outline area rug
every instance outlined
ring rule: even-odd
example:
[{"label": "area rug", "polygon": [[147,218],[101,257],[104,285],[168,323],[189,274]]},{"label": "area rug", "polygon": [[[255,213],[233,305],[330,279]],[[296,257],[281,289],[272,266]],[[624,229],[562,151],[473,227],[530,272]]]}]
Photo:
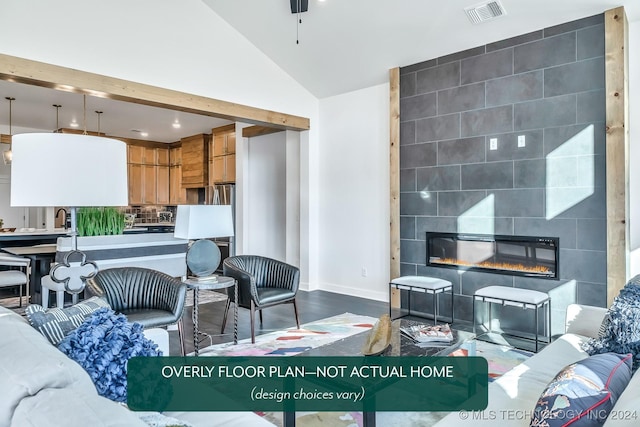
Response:
[{"label": "area rug", "polygon": [[351,336],[369,329],[376,323],[376,318],[348,313],[339,315],[302,325],[300,329],[292,328],[256,336],[256,341],[253,345],[250,339],[240,340],[237,345],[227,343],[210,346],[200,350],[199,355],[204,356],[290,356]]},{"label": "area rug", "polygon": [[[210,346],[200,351],[200,356],[285,356],[294,355],[306,350],[318,347],[355,334],[371,328],[378,319],[371,317],[346,313],[303,325],[300,330],[293,328],[257,336],[255,344],[251,344],[250,339],[239,341],[238,346],[228,343]],[[489,382],[493,381],[529,358],[533,353],[498,344],[474,340],[476,356],[487,358],[489,369]],[[362,412],[296,412],[296,427],[363,427]],[[448,412],[381,412],[376,415],[378,425],[389,427],[408,427],[433,425],[448,414]],[[283,425],[282,412],[257,412],[266,420],[279,427]],[[456,350],[451,356],[468,356],[468,350]]]}]

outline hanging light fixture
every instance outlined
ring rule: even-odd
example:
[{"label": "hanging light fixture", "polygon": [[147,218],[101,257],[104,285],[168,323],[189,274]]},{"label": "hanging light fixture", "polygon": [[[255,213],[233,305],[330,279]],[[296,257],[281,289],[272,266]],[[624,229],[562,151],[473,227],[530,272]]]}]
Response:
[{"label": "hanging light fixture", "polygon": [[5,97],[9,102],[9,141],[10,139],[9,146],[9,150],[3,152],[3,159],[5,164],[11,164],[12,160],[12,102],[16,99],[12,97]]},{"label": "hanging light fixture", "polygon": [[103,114],[103,111],[100,111],[96,110],[95,112],[97,115],[97,135],[100,136],[101,136],[101,125],[100,127],[101,121],[101,114]]},{"label": "hanging light fixture", "polygon": [[56,126],[54,131],[52,132],[55,133],[61,133],[59,125],[59,108],[61,108],[61,105],[57,104],[53,104],[53,105],[56,109]]},{"label": "hanging light fixture", "polygon": [[[128,206],[127,165],[127,153],[126,144],[122,141],[110,138],[86,135],[86,95],[84,101],[84,134],[60,133],[27,133],[16,135],[12,142],[16,155],[11,168],[11,190],[10,194],[12,207],[46,207],[65,206],[70,208],[71,218],[70,236],[72,250],[66,254],[63,261],[52,268],[51,278],[55,281],[64,284],[66,291],[75,294],[82,292],[86,280],[96,274],[97,269],[94,264],[86,260],[86,255],[77,249],[77,207]],[[54,176],[59,184],[54,186],[42,186]]]}]

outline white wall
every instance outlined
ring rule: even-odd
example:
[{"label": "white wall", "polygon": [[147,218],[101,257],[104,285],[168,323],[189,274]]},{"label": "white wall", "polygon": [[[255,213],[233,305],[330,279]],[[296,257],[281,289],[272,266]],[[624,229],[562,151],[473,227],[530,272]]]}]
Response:
[{"label": "white wall", "polygon": [[286,260],[286,150],[286,132],[281,132],[248,139],[247,162],[247,178],[245,188],[248,204],[245,208],[245,217],[248,221],[248,231],[246,237],[247,247],[242,250],[245,254],[261,255],[284,261]]},{"label": "white wall", "polygon": [[324,289],[379,300],[388,300],[389,262],[389,84],[385,84],[324,99],[320,103],[320,110],[322,143],[320,147],[320,207],[319,215],[320,233],[319,284]]}]

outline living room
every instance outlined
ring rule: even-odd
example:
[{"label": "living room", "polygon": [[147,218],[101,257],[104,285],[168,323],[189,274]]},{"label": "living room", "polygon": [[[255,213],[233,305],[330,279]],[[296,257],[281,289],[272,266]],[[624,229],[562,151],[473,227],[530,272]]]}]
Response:
[{"label": "living room", "polygon": [[[310,130],[301,134],[300,186],[301,206],[299,247],[302,289],[330,291],[382,301],[386,301],[391,268],[389,261],[389,86],[386,69],[378,71],[386,77],[375,84],[323,97],[315,95],[273,64],[271,60],[205,4],[192,0],[179,6],[163,3],[111,6],[98,10],[81,2],[74,2],[64,9],[43,3],[35,15],[19,2],[11,2],[2,6],[13,20],[0,30],[3,39],[13,41],[1,50],[3,54],[45,62],[201,95],[276,111],[281,111],[310,118]],[[518,23],[500,33],[483,36],[481,27],[458,42],[456,49],[420,55],[418,60],[391,64],[387,67],[407,66],[600,13],[618,4],[603,3],[580,11],[575,4],[556,14],[547,12],[530,20],[520,16]],[[630,37],[630,89],[633,96],[637,62],[633,46],[639,21],[628,9]],[[129,41],[124,44],[103,38],[78,40],[77,35],[96,33],[96,24],[106,35],[112,30],[110,22],[120,22],[117,38]],[[195,55],[185,47],[204,39],[211,40],[217,60],[208,55]],[[586,290],[575,302],[593,302],[606,305],[605,300]],[[631,251],[640,243],[633,221],[629,221]],[[632,219],[634,215],[634,186],[629,186]],[[299,48],[305,48],[304,28],[313,22],[304,21]],[[629,127],[633,141],[633,123],[637,120],[632,108]],[[168,46],[183,48],[172,50],[173,60],[166,61]],[[182,63],[198,63],[185,71]],[[101,13],[98,22],[86,17]],[[629,182],[633,182],[635,172],[632,167]],[[633,276],[635,263],[630,262],[629,267]],[[71,23],[61,31],[61,22]],[[630,155],[633,160],[635,151],[632,145]],[[225,66],[220,66],[222,56]]]}]

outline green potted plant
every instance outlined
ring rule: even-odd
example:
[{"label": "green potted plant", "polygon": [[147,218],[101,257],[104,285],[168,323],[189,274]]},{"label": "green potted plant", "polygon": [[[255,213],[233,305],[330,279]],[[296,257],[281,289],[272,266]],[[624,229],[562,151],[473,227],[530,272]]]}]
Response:
[{"label": "green potted plant", "polygon": [[115,207],[100,207],[96,208],[82,208],[78,210],[77,219],[77,228],[79,236],[90,236],[113,235],[122,234],[125,228],[125,214]]}]

